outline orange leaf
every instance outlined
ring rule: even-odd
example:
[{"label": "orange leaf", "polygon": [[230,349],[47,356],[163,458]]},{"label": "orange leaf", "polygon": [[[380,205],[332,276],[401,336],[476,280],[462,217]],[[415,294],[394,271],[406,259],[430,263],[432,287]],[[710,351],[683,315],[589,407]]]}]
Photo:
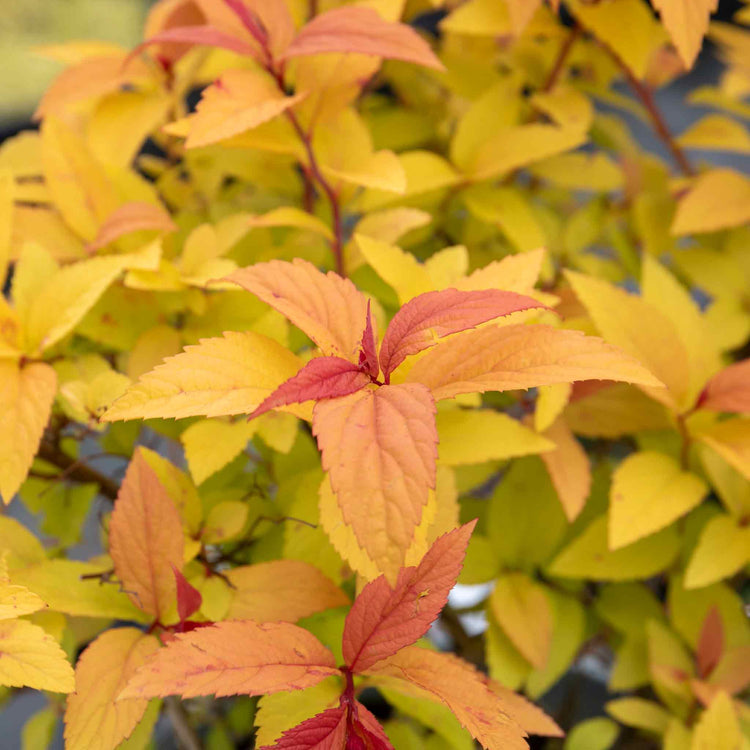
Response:
[{"label": "orange leaf", "polygon": [[524,731],[531,735],[558,737],[564,736],[563,730],[557,725],[555,721],[536,705],[521,695],[493,680],[488,680],[486,684],[502,701],[504,710],[513,718]]},{"label": "orange leaf", "polygon": [[140,450],[136,450],[129,465],[111,516],[109,536],[110,552],[116,573],[133,603],[144,611],[160,619],[166,615],[176,600],[176,582],[170,566],[182,569],[184,544],[181,520],[175,504]]},{"label": "orange leaf", "polygon": [[301,259],[295,259],[292,263],[276,260],[237,270],[225,278],[251,292],[282,314],[311,338],[324,354],[339,356],[354,362],[358,350],[367,315],[367,299],[351,282],[331,272],[324,274],[310,263]]},{"label": "orange leaf", "polygon": [[312,400],[325,399],[344,396],[356,392],[371,382],[370,376],[361,371],[357,365],[339,357],[320,357],[310,361],[294,376],[283,383],[270,395],[249,415],[248,420],[280,406]]},{"label": "orange leaf", "polygon": [[750,413],[750,358],[749,358],[728,366],[712,377],[708,382],[698,401],[697,408],[715,411],[741,413]]},{"label": "orange leaf", "polygon": [[703,678],[707,678],[719,662],[724,650],[724,633],[721,615],[717,607],[713,606],[709,611],[703,623],[696,650],[698,674]]},{"label": "orange leaf", "polygon": [[176,231],[177,227],[167,212],[160,206],[151,203],[139,202],[130,202],[121,206],[111,213],[100,227],[95,238],[88,246],[89,251],[95,251],[117,240],[123,236],[138,231],[151,230],[155,231],[170,232]]},{"label": "orange leaf", "polygon": [[108,750],[117,746],[132,733],[146,710],[148,701],[140,698],[116,701],[117,696],[138,667],[145,663],[149,655],[159,649],[159,642],[155,636],[147,635],[135,628],[126,627],[108,630],[101,634],[86,649],[80,657],[76,666],[75,677],[76,685],[75,692],[68,697],[65,715],[65,743],[68,750]]},{"label": "orange leaf", "polygon": [[617,380],[659,387],[660,382],[635,360],[597,337],[585,336],[578,331],[556,329],[541,325],[490,327],[466,332],[438,345],[415,364],[407,376],[407,381],[424,383],[438,401],[464,393],[521,389],[563,382],[594,379]]},{"label": "orange leaf", "polygon": [[127,58],[124,64],[126,65],[147,47],[157,44],[161,45],[184,44],[215,47],[228,50],[235,53],[260,59],[260,53],[250,42],[209,25],[193,25],[195,26],[175,27],[157,33],[134,48]]},{"label": "orange leaf", "polygon": [[417,567],[402,568],[393,590],[383,575],[366,585],[357,598],[346,618],[343,636],[343,653],[346,664],[354,672],[363,672],[377,662],[395,653],[424,635],[443,608],[461,570],[467,545],[476,522],[472,522],[438,538],[428,551]]},{"label": "orange leaf", "polygon": [[228,619],[251,619],[259,622],[272,621],[293,622],[326,609],[348,605],[349,601],[345,594],[315,567],[302,561],[286,559],[259,563],[235,568],[227,572],[227,577],[234,587],[234,595],[227,614]]},{"label": "orange leaf", "polygon": [[340,750],[345,747],[347,735],[347,712],[343,706],[328,709],[306,720],[300,724],[285,731],[277,742],[273,746],[267,745],[260,748],[260,750]]},{"label": "orange leaf", "polygon": [[[528,750],[528,746],[524,739],[525,733],[505,710],[502,699],[486,685],[484,677],[472,666],[452,654],[431,651],[414,646],[408,646],[395,655],[375,665],[369,670],[369,674],[404,680],[426,692],[425,696],[443,703],[455,714],[461,724],[488,750]],[[388,685],[396,689],[399,685]]]},{"label": "orange leaf", "polygon": [[389,581],[395,581],[428,499],[429,490],[435,486],[437,448],[438,437],[434,419],[435,405],[429,392],[422,384],[410,383],[362,390],[348,396],[317,402],[313,412],[313,430],[322,454],[322,467],[330,473],[330,481],[346,523],[351,526],[360,544]]},{"label": "orange leaf", "polygon": [[455,288],[424,293],[407,302],[394,316],[385,334],[380,353],[380,362],[387,383],[390,374],[406,357],[437,344],[437,339],[472,328],[482,323],[517,311],[544,306],[535,299],[511,292],[491,289],[478,291],[460,291]]},{"label": "orange leaf", "polygon": [[238,694],[257,695],[311,687],[330,675],[338,673],[333,655],[308,631],[288,623],[258,623],[251,621],[227,621],[179,635],[134,675],[120,697],[150,697],[177,694],[187,697],[214,695],[221,697]]},{"label": "orange leaf", "polygon": [[708,29],[710,14],[718,8],[718,0],[653,0],[653,4],[679,53],[680,57],[687,68],[691,68],[701,48],[703,36]]},{"label": "orange leaf", "polygon": [[366,54],[389,59],[401,60],[440,70],[445,68],[427,43],[412,29],[404,24],[385,21],[375,10],[362,7],[342,7],[321,14],[304,26],[286,50],[284,58],[333,52]]}]

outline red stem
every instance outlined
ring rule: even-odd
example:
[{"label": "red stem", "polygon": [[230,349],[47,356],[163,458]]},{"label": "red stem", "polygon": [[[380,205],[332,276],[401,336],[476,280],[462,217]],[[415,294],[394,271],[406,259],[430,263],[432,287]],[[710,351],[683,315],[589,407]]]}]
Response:
[{"label": "red stem", "polygon": [[561,75],[570,52],[575,42],[579,37],[581,33],[581,27],[577,24],[572,27],[569,34],[563,42],[553,65],[541,90],[544,92],[550,92],[557,84]]}]

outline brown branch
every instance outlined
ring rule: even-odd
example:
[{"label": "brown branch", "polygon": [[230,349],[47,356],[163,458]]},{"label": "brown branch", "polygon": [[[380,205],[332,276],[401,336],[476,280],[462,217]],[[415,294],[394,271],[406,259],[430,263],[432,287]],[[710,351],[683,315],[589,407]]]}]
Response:
[{"label": "brown branch", "polygon": [[562,74],[568,57],[574,44],[581,34],[582,30],[579,24],[575,24],[568,35],[563,42],[553,65],[541,89],[544,92],[550,92],[557,84]]},{"label": "brown branch", "polygon": [[84,463],[79,459],[75,459],[69,456],[58,447],[50,442],[43,440],[39,448],[38,457],[60,469],[64,478],[66,477],[82,483],[94,483],[99,485],[100,493],[112,501],[116,500],[119,489],[118,483]]},{"label": "brown branch", "polygon": [[189,722],[187,714],[180,698],[176,696],[167,696],[164,700],[165,711],[170,721],[175,735],[182,750],[202,750],[202,745],[198,735]]}]

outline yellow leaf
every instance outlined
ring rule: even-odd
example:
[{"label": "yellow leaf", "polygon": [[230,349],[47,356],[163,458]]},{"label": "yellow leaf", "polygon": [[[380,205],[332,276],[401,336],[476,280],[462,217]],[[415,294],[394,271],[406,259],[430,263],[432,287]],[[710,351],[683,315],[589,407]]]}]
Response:
[{"label": "yellow leaf", "polygon": [[690,750],[740,750],[745,742],[742,735],[739,721],[730,697],[726,692],[721,691],[712,700],[709,706],[701,715],[694,728]]},{"label": "yellow leaf", "polygon": [[48,365],[40,362],[26,364],[22,367],[15,361],[0,359],[0,495],[5,503],[9,503],[26,477],[40,442],[56,392],[57,380],[54,370]]},{"label": "yellow leaf", "polygon": [[385,243],[395,243],[404,235],[413,230],[428,225],[432,220],[432,216],[428,213],[419,209],[404,207],[395,208],[372,212],[362,217],[355,227],[355,234],[363,235]]},{"label": "yellow leaf", "polygon": [[519,35],[522,33],[542,3],[542,0],[505,0],[512,28],[514,34]]},{"label": "yellow leaf", "polygon": [[163,362],[167,357],[174,356],[180,352],[182,345],[182,337],[180,332],[169,326],[159,325],[145,331],[140,335],[129,353],[126,372],[131,381],[135,381],[144,374]]},{"label": "yellow leaf", "polygon": [[248,505],[244,502],[237,500],[227,500],[219,503],[212,507],[207,516],[201,536],[201,541],[207,544],[218,544],[237,536],[241,533],[247,521],[248,515]]},{"label": "yellow leaf", "polygon": [[554,442],[536,433],[505,414],[490,410],[439,409],[436,421],[439,438],[439,463],[448,466],[481,463],[492,460],[501,460],[554,450]]},{"label": "yellow leaf", "polygon": [[572,383],[561,383],[556,385],[540,386],[538,390],[534,416],[534,428],[539,432],[543,432],[555,422],[567,405],[572,391]]},{"label": "yellow leaf", "polygon": [[499,576],[489,601],[491,609],[497,622],[519,651],[534,667],[543,668],[548,659],[552,633],[552,609],[545,588],[524,573],[512,573]]},{"label": "yellow leaf", "polygon": [[656,702],[636,697],[626,697],[610,701],[605,706],[606,711],[624,725],[646,730],[662,735],[666,730],[670,719],[670,713]]},{"label": "yellow leaf", "polygon": [[622,462],[614,472],[610,493],[609,536],[610,549],[618,549],[660,530],[698,505],[709,490],[703,480],[694,474],[681,470],[677,461],[663,454],[652,452],[633,453]]},{"label": "yellow leaf", "polygon": [[707,446],[703,446],[700,453],[702,463],[710,481],[728,511],[736,518],[750,517],[750,483],[747,478],[734,468]]},{"label": "yellow leaf", "polygon": [[25,620],[6,620],[0,622],[0,685],[12,687],[29,687],[40,690],[68,693],[72,691],[74,686],[73,671],[63,651],[55,640],[40,627]]},{"label": "yellow leaf", "polygon": [[692,658],[676,633],[664,624],[655,620],[649,620],[646,626],[648,648],[649,672],[654,689],[658,696],[671,712],[684,719],[693,700],[688,681],[694,670]]},{"label": "yellow leaf", "polygon": [[192,477],[198,485],[228,464],[242,452],[257,429],[258,422],[242,420],[235,422],[226,422],[218,420],[202,420],[189,426],[180,436],[185,452],[185,457]]},{"label": "yellow leaf", "polygon": [[689,589],[698,588],[731,576],[750,561],[750,527],[740,524],[737,520],[726,514],[720,514],[708,521],[704,527],[688,564],[685,576],[685,587]]},{"label": "yellow leaf", "polygon": [[0,620],[13,619],[37,611],[46,607],[45,602],[37,595],[30,591],[26,587],[12,584],[7,574],[7,569],[4,559],[0,561]]},{"label": "yellow leaf", "polygon": [[0,168],[0,284],[4,287],[7,273],[8,263],[11,257],[12,237],[12,225],[16,187],[13,174],[9,169]]},{"label": "yellow leaf", "polygon": [[308,230],[320,234],[332,242],[333,238],[332,229],[317,217],[294,207],[284,206],[270,211],[264,214],[251,217],[248,223],[250,227],[293,227]]},{"label": "yellow leaf", "polygon": [[680,199],[670,230],[671,234],[679,236],[689,234],[711,232],[744,225],[750,220],[750,179],[735,171],[723,168],[710,170],[697,177],[688,193]]},{"label": "yellow leaf", "polygon": [[698,439],[705,443],[735,469],[748,479],[750,479],[750,419],[736,418],[720,422],[701,432],[697,435]]},{"label": "yellow leaf", "polygon": [[688,355],[680,340],[676,325],[659,310],[642,298],[628,293],[603,280],[567,271],[567,276],[577,297],[584,306],[604,339],[641,361],[668,389],[647,390],[647,394],[671,407],[676,405],[688,407],[689,380]]},{"label": "yellow leaf", "polygon": [[42,544],[35,534],[18,521],[6,515],[0,515],[0,547],[3,551],[8,568],[13,572],[14,568],[31,566],[46,559],[46,553]]},{"label": "yellow leaf", "polygon": [[701,48],[703,37],[708,29],[710,14],[718,8],[718,0],[654,0],[653,5],[659,13],[662,21],[687,69],[691,68]]},{"label": "yellow leaf", "polygon": [[511,23],[509,9],[505,2],[498,2],[498,0],[470,0],[455,9],[441,22],[440,27],[443,32],[459,34],[486,36],[502,36],[511,33]]},{"label": "yellow leaf", "polygon": [[[624,174],[621,168],[610,158],[601,152],[591,153],[574,152],[558,155],[537,163],[529,168],[530,173],[537,177],[550,182],[557,186],[573,190],[584,190],[600,192],[614,191],[623,188]],[[608,4],[595,7],[610,7]]]},{"label": "yellow leaf", "polygon": [[65,719],[65,734],[66,748],[73,750],[108,750],[117,746],[131,734],[146,712],[148,701],[140,698],[117,700],[117,697],[137,668],[146,662],[148,656],[158,650],[161,645],[155,636],[146,634],[135,628],[125,627],[106,631],[90,644],[80,657],[76,666],[75,679],[75,692],[68,697]]},{"label": "yellow leaf", "polygon": [[517,255],[510,255],[498,261],[493,261],[484,267],[478,269],[464,278],[457,279],[453,285],[460,290],[466,291],[496,288],[519,293],[532,294],[533,288],[538,281],[545,255],[545,250],[540,248]]},{"label": "yellow leaf", "polygon": [[155,418],[181,418],[191,416],[218,416],[250,413],[283,382],[296,374],[302,364],[296,356],[273,340],[251,331],[241,333],[227,332],[220,338],[202,339],[199,344],[186,347],[182,353],[167,359],[164,363],[145,375],[109,408],[102,419],[108,421]]},{"label": "yellow leaf", "polygon": [[607,548],[607,519],[603,516],[594,521],[559,553],[547,569],[551,575],[567,578],[582,578],[612,581],[622,581],[648,577],[666,568],[676,556],[679,548],[679,538],[674,528],[670,527],[625,547],[612,551]]},{"label": "yellow leaf", "polygon": [[703,150],[712,150],[729,151],[741,153],[750,153],[750,135],[745,127],[738,121],[719,114],[710,114],[705,116],[685,130],[676,141],[684,148],[691,148]]}]

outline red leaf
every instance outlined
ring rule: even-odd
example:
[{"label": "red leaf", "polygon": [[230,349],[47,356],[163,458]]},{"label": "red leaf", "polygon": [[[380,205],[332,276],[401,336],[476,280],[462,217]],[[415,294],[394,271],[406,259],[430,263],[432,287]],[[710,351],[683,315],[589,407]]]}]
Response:
[{"label": "red leaf", "polygon": [[315,18],[303,27],[284,53],[284,58],[325,53],[358,53],[415,63],[438,70],[443,70],[444,66],[432,51],[429,45],[412,29],[404,24],[385,21],[375,10],[362,7],[344,7],[329,11]]},{"label": "red leaf", "polygon": [[437,538],[418,566],[402,569],[392,590],[383,575],[367,584],[358,596],[346,618],[343,636],[343,654],[346,663],[353,672],[363,672],[377,662],[395,653],[424,635],[445,605],[449,592],[454,585],[461,570],[468,542],[475,525],[475,521]]},{"label": "red leaf", "polygon": [[199,609],[202,603],[202,596],[200,592],[190,584],[179,569],[173,563],[171,566],[175,578],[177,591],[177,606],[179,618],[181,623],[185,622],[189,617]]},{"label": "red leaf", "polygon": [[718,609],[715,605],[709,611],[704,621],[697,646],[696,653],[698,672],[701,678],[707,678],[716,666],[721,658],[724,648],[724,636],[722,620]]},{"label": "red leaf", "polygon": [[750,358],[731,364],[715,375],[709,380],[698,401],[697,408],[721,412],[750,413]]},{"label": "red leaf", "polygon": [[348,728],[346,750],[394,750],[381,725],[368,709],[361,702],[355,701],[353,707]]},{"label": "red leaf", "polygon": [[121,206],[110,214],[99,229],[95,238],[88,246],[89,251],[95,251],[115,241],[125,235],[138,231],[149,230],[169,232],[176,231],[177,228],[170,216],[161,206],[143,202],[130,202]]},{"label": "red leaf", "polygon": [[346,740],[347,726],[346,720],[347,714],[345,707],[341,706],[329,709],[306,720],[300,724],[284,732],[278,741],[272,746],[264,746],[258,750],[341,750]]},{"label": "red leaf", "polygon": [[289,404],[344,396],[356,392],[371,382],[369,376],[360,370],[358,366],[340,357],[320,357],[310,361],[294,376],[282,384],[272,393],[248,416],[250,420],[272,409]]},{"label": "red leaf", "polygon": [[376,337],[375,336],[371,312],[370,302],[368,299],[367,306],[366,325],[362,336],[360,353],[359,358],[359,365],[364,367],[365,372],[373,378],[377,378],[379,371]]},{"label": "red leaf", "polygon": [[462,291],[453,289],[423,293],[408,302],[394,315],[385,335],[380,352],[380,362],[387,383],[391,372],[408,356],[433,346],[439,338],[473,328],[482,323],[517,311],[545,306],[530,297],[500,290]]}]

